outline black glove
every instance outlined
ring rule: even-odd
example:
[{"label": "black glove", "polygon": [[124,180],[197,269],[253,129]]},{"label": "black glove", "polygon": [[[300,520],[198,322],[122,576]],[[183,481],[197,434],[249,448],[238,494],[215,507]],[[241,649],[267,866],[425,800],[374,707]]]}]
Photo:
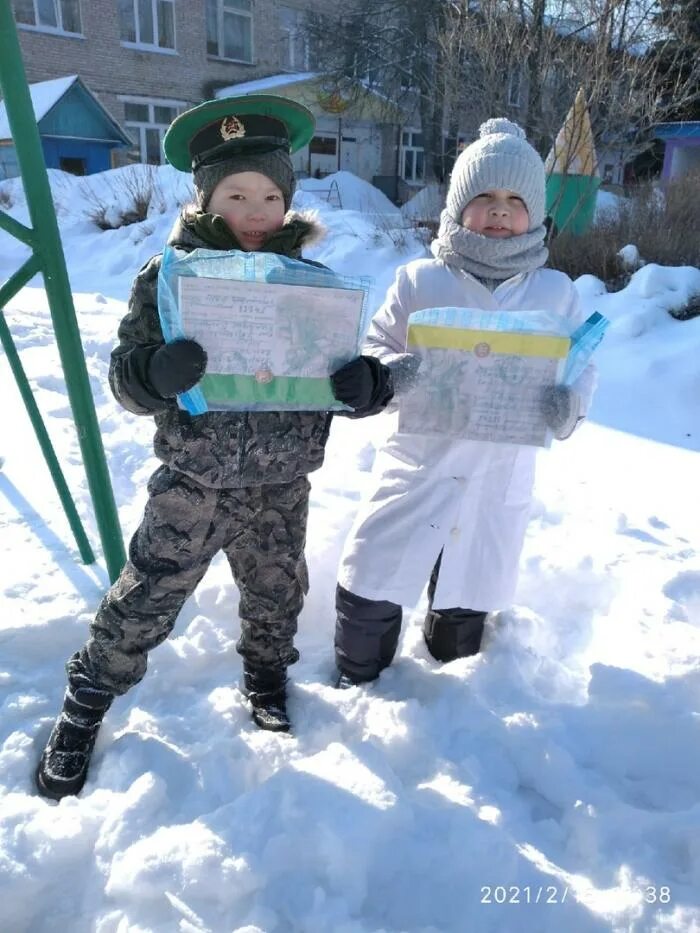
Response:
[{"label": "black glove", "polygon": [[330,376],[332,389],[336,399],[352,407],[354,416],[363,416],[375,414],[383,409],[393,396],[393,386],[390,369],[374,357],[368,356],[361,356],[346,364]]},{"label": "black glove", "polygon": [[207,353],[200,344],[190,339],[183,339],[161,346],[153,352],[147,365],[147,379],[155,393],[162,398],[170,398],[193,387],[202,377],[206,369]]},{"label": "black glove", "polygon": [[547,424],[557,439],[562,440],[567,439],[573,432],[579,422],[583,420],[584,416],[580,415],[581,399],[578,393],[565,385],[548,386],[544,391],[542,397],[542,410]]}]

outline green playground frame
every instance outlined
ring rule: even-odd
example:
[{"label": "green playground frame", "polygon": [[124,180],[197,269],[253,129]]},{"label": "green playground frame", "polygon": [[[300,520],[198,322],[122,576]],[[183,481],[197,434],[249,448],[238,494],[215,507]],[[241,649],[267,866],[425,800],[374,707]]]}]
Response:
[{"label": "green playground frame", "polygon": [[114,582],[125,562],[124,545],[92,396],[52,198],[10,0],[0,0],[0,85],[20,169],[32,226],[26,227],[0,209],[0,228],[32,249],[30,257],[0,288],[0,339],[84,562],[93,563],[95,559],[24,371],[3,312],[5,306],[38,272],[42,273],[63,371],[109,577]]}]

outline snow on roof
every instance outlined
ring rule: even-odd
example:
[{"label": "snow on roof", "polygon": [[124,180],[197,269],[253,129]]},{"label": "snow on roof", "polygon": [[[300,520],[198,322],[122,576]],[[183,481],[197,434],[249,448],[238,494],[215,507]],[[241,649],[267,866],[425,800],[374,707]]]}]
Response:
[{"label": "snow on roof", "polygon": [[307,72],[303,73],[287,73],[274,75],[221,88],[214,93],[217,98],[222,98],[244,94],[261,93],[279,87],[290,85],[317,78],[322,75],[318,72]]},{"label": "snow on roof", "polygon": [[[44,117],[77,79],[77,75],[68,76],[36,83],[29,85],[29,89],[35,116],[37,123]],[[11,134],[4,102],[0,101],[0,139],[9,139]]]}]

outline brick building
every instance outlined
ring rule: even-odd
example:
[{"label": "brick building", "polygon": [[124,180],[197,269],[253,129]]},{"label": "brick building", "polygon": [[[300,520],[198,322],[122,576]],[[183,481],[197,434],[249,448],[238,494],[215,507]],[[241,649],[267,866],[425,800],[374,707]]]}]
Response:
[{"label": "brick building", "polygon": [[[417,133],[401,132],[402,114],[381,115],[376,96],[371,94],[364,103],[345,112],[337,95],[323,86],[322,75],[317,74],[305,27],[305,14],[327,8],[337,0],[87,0],[12,0],[27,77],[31,84],[76,74],[134,142],[133,148],[113,150],[112,163],[116,166],[128,161],[162,162],[162,137],[173,118],[184,109],[213,97],[222,89],[231,94],[261,90],[293,97],[311,107],[317,117],[317,137],[294,159],[299,174],[324,175],[344,168],[380,185],[391,197],[406,198],[423,183],[418,159],[422,158]],[[310,86],[308,77],[320,79]],[[408,183],[398,183],[397,174]]]},{"label": "brick building", "polygon": [[302,10],[271,0],[12,0],[28,81],[32,83],[76,73],[135,141],[135,156],[143,161],[160,162],[162,136],[175,114],[214,95],[215,89],[277,72],[298,69],[306,52],[295,27]]}]

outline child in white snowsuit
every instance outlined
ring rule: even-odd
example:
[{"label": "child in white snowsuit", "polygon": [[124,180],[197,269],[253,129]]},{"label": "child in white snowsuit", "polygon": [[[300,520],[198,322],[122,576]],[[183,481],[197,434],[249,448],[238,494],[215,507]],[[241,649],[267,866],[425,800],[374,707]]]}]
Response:
[{"label": "child in white snowsuit", "polygon": [[[510,605],[517,581],[518,564],[528,520],[537,451],[535,447],[395,433],[376,457],[374,491],[358,514],[342,554],[336,597],[337,618],[335,644],[339,687],[372,680],[393,660],[399,637],[403,605],[415,606],[427,581],[429,609],[423,630],[429,653],[442,662],[478,652],[487,612]],[[563,316],[573,332],[582,319],[578,296],[571,280],[561,272],[543,268],[548,254],[544,245],[545,175],[542,159],[528,143],[521,128],[506,119],[492,119],[480,127],[480,138],[466,148],[455,163],[438,234],[432,245],[433,258],[414,261],[398,269],[396,279],[372,322],[364,350],[392,368],[398,405],[416,357],[406,356],[408,316],[415,311],[444,305],[499,311],[551,310]],[[545,418],[557,439],[567,439],[586,414],[593,388],[593,370],[589,367],[571,389],[557,385],[542,396]]]},{"label": "child in white snowsuit", "polygon": [[[241,631],[236,650],[243,656],[243,688],[259,728],[284,732],[290,727],[286,707],[287,667],[299,658],[293,641],[308,582],[304,552],[310,487],[307,474],[321,466],[332,415],[323,411],[240,412],[214,411],[193,417],[178,407],[175,396],[193,387],[206,372],[207,354],[195,340],[185,339],[165,344],[158,314],[157,283],[162,257],[159,253],[138,272],[110,365],[110,384],[117,400],[131,413],[155,417],[154,451],[162,463],[148,482],[149,497],[141,524],[131,541],[127,564],[99,607],[86,644],[68,661],[68,685],[62,709],[35,774],[40,792],[56,799],[79,792],[84,783],[99,725],[114,696],[123,694],[145,676],[148,653],[170,634],[183,603],[192,594],[217,552],[224,550],[239,590]],[[315,230],[308,218],[289,212],[296,181],[289,153],[313,134],[313,117],[306,108],[282,98],[252,96],[208,102],[176,118],[165,140],[166,155],[177,168],[192,169],[197,202],[179,215],[168,242],[186,252],[199,248],[273,252],[298,259]],[[332,375],[333,392],[360,417],[380,409],[391,397],[390,373],[377,359],[358,357]]]}]

